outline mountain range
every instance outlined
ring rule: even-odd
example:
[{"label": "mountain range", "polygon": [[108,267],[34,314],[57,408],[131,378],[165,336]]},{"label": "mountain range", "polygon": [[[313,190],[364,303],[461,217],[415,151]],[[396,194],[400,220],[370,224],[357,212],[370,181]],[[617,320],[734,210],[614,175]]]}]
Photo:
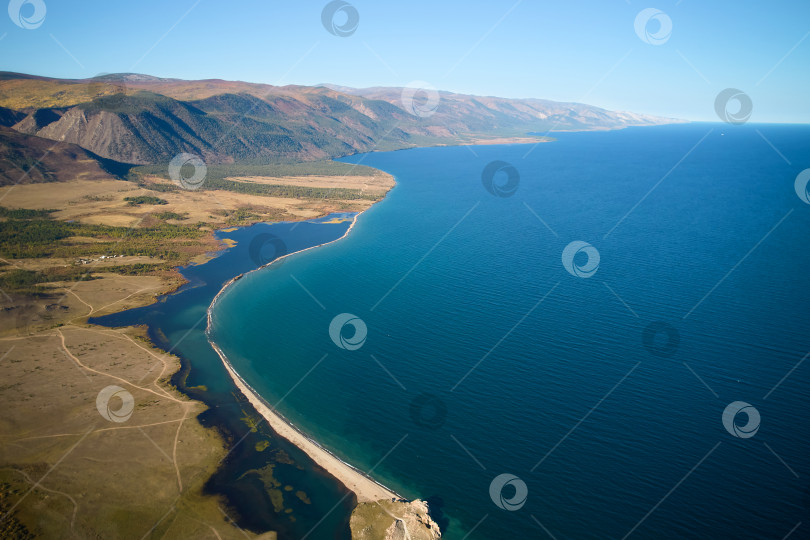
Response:
[{"label": "mountain range", "polygon": [[212,79],[191,81],[136,74],[115,74],[86,79],[58,79],[0,71],[0,125],[22,134],[72,144],[102,158],[130,164],[165,164],[181,151],[197,154],[210,163],[247,163],[260,164],[322,160],[361,152],[398,149],[419,146],[455,144],[553,131],[610,129],[681,122],[677,120],[624,112],[615,112],[588,105],[535,99],[510,99],[406,88],[375,88],[357,89],[331,85],[309,86],[278,86]]}]

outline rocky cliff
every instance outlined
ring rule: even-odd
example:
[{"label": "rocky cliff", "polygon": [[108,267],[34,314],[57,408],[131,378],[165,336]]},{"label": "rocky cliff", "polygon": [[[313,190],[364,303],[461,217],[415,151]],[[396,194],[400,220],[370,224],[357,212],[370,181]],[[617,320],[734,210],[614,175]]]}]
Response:
[{"label": "rocky cliff", "polygon": [[420,500],[409,501],[403,500],[385,500],[369,503],[360,503],[353,511],[350,522],[351,531],[353,540],[433,540],[441,537],[441,532],[438,525],[429,514],[428,504]]}]

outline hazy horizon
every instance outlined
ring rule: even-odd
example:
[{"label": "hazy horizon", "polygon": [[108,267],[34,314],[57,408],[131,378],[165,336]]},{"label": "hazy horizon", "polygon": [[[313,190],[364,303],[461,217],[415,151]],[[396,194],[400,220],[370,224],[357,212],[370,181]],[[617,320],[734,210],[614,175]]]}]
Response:
[{"label": "hazy horizon", "polygon": [[802,91],[810,82],[808,29],[809,3],[784,2],[775,6],[702,5],[694,2],[662,2],[654,8],[630,2],[607,5],[594,0],[578,5],[541,6],[519,1],[506,5],[414,2],[405,9],[360,1],[348,3],[309,1],[293,5],[250,4],[231,12],[200,0],[180,6],[147,1],[136,6],[89,2],[77,7],[31,0],[20,3],[19,19],[10,17],[0,29],[0,47],[11,49],[0,69],[60,78],[89,78],[102,73],[142,73],[165,78],[237,80],[281,86],[288,84],[311,86],[327,83],[355,88],[404,86],[420,80],[442,90],[464,94],[584,103],[607,109],[701,121],[716,121],[715,99],[725,88],[736,88],[751,98],[751,122],[808,123],[810,116]]}]

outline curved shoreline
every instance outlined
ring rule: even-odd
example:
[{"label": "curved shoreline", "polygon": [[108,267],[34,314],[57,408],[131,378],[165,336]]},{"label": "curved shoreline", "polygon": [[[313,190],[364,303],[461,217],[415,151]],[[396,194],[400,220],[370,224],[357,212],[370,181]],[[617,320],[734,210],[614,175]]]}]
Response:
[{"label": "curved shoreline", "polygon": [[356,224],[359,217],[363,212],[359,212],[355,216],[350,226],[342,236],[334,240],[287,254],[249,272],[238,275],[227,281],[213,299],[207,310],[207,322],[205,333],[211,347],[216,351],[236,386],[276,433],[306,453],[311,459],[355,494],[359,502],[369,502],[387,499],[404,499],[401,496],[353,466],[345,462],[307,435],[273,407],[238,374],[222,350],[216,345],[211,336],[212,312],[220,297],[229,286],[249,273],[261,270],[292,255],[336,242],[346,237]]}]

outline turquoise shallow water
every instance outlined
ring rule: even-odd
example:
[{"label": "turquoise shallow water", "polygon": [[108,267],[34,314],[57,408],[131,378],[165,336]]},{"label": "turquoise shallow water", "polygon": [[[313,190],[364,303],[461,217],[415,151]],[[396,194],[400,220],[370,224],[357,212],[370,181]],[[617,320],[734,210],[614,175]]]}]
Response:
[{"label": "turquoise shallow water", "polygon": [[[796,196],[793,179],[810,164],[810,126],[690,124],[609,132],[560,134],[557,141],[532,147],[524,145],[420,149],[345,158],[391,172],[399,183],[386,199],[363,214],[347,239],[288,258],[281,267],[252,273],[227,290],[214,311],[212,337],[247,381],[291,420],[339,455],[407,497],[430,498],[450,538],[474,538],[624,538],[781,538],[808,516],[810,362],[799,364],[810,348],[809,206]],[[599,266],[589,279],[571,275],[563,265],[562,252],[572,241],[587,241],[599,253]],[[364,321],[368,337],[357,350],[341,349],[329,336],[330,321],[346,312]],[[723,426],[723,410],[737,400],[753,406],[762,421],[754,436]],[[495,197],[482,185],[482,171],[496,159],[512,165],[494,179],[511,197]],[[578,253],[570,266],[575,274],[589,271],[585,253]],[[516,476],[499,490],[491,484],[502,472]],[[730,412],[740,428],[748,417]]]}]

